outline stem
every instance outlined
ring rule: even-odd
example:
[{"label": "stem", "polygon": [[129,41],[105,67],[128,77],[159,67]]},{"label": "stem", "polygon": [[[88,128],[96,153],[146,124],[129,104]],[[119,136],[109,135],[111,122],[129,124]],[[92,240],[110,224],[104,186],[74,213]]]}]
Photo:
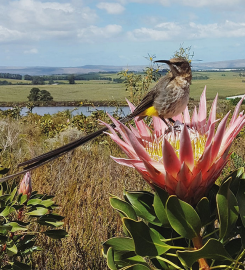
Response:
[{"label": "stem", "polygon": [[217,229],[212,232],[204,236],[203,235],[203,239],[204,239],[215,233],[219,231],[219,229]]},{"label": "stem", "polygon": [[234,268],[234,270],[237,265],[238,263],[239,265],[239,260],[243,257],[245,253],[245,248],[242,253],[237,257],[235,261]]},{"label": "stem", "polygon": [[173,266],[177,269],[183,270],[181,269],[183,268],[181,268],[172,262],[160,256],[156,256],[157,259],[160,260],[161,260]]},{"label": "stem", "polygon": [[[202,246],[202,239],[200,235],[197,236],[192,239],[193,244],[195,249],[199,249],[202,248],[203,244]],[[210,269],[209,265],[208,265],[206,260],[204,258],[200,258],[198,261],[199,265],[199,270],[210,270]]]}]

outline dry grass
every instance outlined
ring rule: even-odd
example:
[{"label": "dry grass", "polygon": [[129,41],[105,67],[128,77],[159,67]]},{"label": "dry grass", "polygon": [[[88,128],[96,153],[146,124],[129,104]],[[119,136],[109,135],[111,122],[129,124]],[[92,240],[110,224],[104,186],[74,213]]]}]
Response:
[{"label": "dry grass", "polygon": [[[65,227],[69,235],[66,239],[55,241],[43,237],[39,239],[39,244],[44,250],[34,255],[33,260],[36,269],[48,270],[55,269],[107,269],[106,265],[106,261],[101,255],[102,242],[113,236],[121,234],[121,221],[117,214],[109,205],[109,196],[113,194],[122,197],[123,189],[137,190],[149,188],[135,171],[129,168],[117,165],[110,157],[110,155],[120,156],[121,153],[116,145],[111,143],[105,135],[102,141],[104,144],[98,144],[98,140],[87,144],[81,147],[51,163],[37,169],[32,172],[33,190],[55,196],[54,200],[59,206],[58,213],[64,217]],[[15,131],[6,134],[15,138],[14,142],[11,146],[11,155],[6,148],[2,155],[5,160],[9,160],[16,165],[18,162],[41,153],[54,146],[67,142],[68,138],[63,135],[58,143],[56,139],[48,139],[48,143],[38,131],[36,125],[30,123],[28,128],[18,121],[4,119],[5,123],[12,122],[16,124],[11,126]],[[31,131],[31,127],[36,129],[39,140]],[[21,148],[21,154],[16,155],[20,150]]]},{"label": "dry grass", "polygon": [[[65,217],[65,227],[69,235],[66,239],[55,241],[43,237],[38,240],[44,251],[35,254],[33,258],[35,269],[46,270],[59,270],[86,269],[101,270],[107,269],[106,262],[101,253],[102,242],[113,236],[121,235],[121,222],[116,212],[109,206],[109,196],[114,195],[122,197],[123,189],[136,190],[148,190],[150,189],[133,169],[116,164],[109,156],[122,156],[121,152],[117,146],[104,136],[73,151],[53,162],[37,169],[32,172],[33,190],[55,196],[55,201],[60,207],[57,212]],[[55,139],[47,139],[41,132],[37,116],[33,115],[18,120],[1,119],[0,142],[3,148],[1,164],[6,165],[12,165],[12,169],[16,172],[16,164],[24,160],[42,153],[67,142],[78,135],[74,130],[63,134]],[[245,157],[244,144],[244,137],[240,137],[233,143],[233,151],[243,158]],[[228,110],[227,103],[219,103],[219,114],[223,114]],[[225,173],[234,168],[238,165],[231,161]]]}]

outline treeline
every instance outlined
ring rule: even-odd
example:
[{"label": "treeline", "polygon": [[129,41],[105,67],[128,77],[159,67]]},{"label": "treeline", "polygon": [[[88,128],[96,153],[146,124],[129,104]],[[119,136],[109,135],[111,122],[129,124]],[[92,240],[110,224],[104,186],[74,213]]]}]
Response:
[{"label": "treeline", "polygon": [[24,75],[24,80],[27,80],[34,81],[38,79],[40,81],[46,81],[65,80],[69,80],[73,75],[74,80],[105,80],[117,82],[123,82],[123,80],[119,78],[105,77],[98,73],[89,73],[87,74],[83,74],[65,75],[67,74],[61,75],[48,75],[36,76]]},{"label": "treeline", "polygon": [[193,80],[208,80],[209,78],[209,76],[205,75],[195,75],[197,76],[193,76],[192,79]]},{"label": "treeline", "polygon": [[22,75],[18,74],[3,73],[0,73],[0,78],[1,78],[11,79],[22,80]]}]

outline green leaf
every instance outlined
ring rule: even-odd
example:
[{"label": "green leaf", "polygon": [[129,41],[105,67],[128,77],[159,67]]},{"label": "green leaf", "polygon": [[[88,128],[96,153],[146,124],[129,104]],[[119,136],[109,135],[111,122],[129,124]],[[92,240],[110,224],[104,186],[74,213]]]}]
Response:
[{"label": "green leaf", "polygon": [[142,221],[135,221],[127,218],[123,218],[123,220],[124,224],[131,235],[134,241],[136,254],[137,254],[144,257],[145,256],[155,256],[160,255],[164,253],[170,249],[172,247],[161,241],[161,240],[158,234],[157,234],[151,229]]},{"label": "green leaf", "polygon": [[111,197],[110,199],[110,203],[113,208],[117,210],[125,217],[127,217],[134,220],[137,220],[137,216],[132,206],[128,203],[116,197]]},{"label": "green leaf", "polygon": [[55,239],[59,239],[64,238],[68,236],[68,234],[65,230],[59,229],[61,230],[49,230],[43,233],[46,235],[51,238]]},{"label": "green leaf", "polygon": [[113,270],[117,270],[117,267],[114,261],[114,252],[112,248],[110,247],[107,252],[107,264],[109,268],[109,269]]},{"label": "green leaf", "polygon": [[230,236],[229,235],[229,234],[232,230],[237,220],[239,211],[238,208],[238,203],[235,196],[234,195],[229,188],[231,180],[231,178],[228,179],[228,180],[221,185],[219,190],[217,196],[216,196],[218,213],[219,217],[220,227],[219,236],[221,240],[223,240]]},{"label": "green leaf", "polygon": [[15,211],[15,208],[11,206],[6,206],[4,210],[0,213],[0,216],[6,217],[10,214]]},{"label": "green leaf", "polygon": [[154,195],[148,192],[142,191],[130,192],[126,192],[125,190],[124,194],[126,198],[132,205],[135,211],[138,216],[153,224],[157,225],[161,225],[161,223],[156,216],[153,206]]},{"label": "green leaf", "polygon": [[218,240],[214,239],[209,239],[209,241],[200,249],[192,251],[177,251],[177,254],[182,264],[188,267],[191,267],[197,260],[201,258],[217,260],[224,261],[224,260],[228,260],[232,261],[232,259],[225,249],[224,247]]},{"label": "green leaf", "polygon": [[239,210],[240,217],[244,228],[245,228],[245,179],[241,179],[237,195],[236,197],[238,202]]},{"label": "green leaf", "polygon": [[48,209],[40,207],[37,207],[36,210],[35,210],[28,212],[28,215],[35,216],[41,216],[45,215],[48,211]]},{"label": "green leaf", "polygon": [[169,228],[171,227],[167,217],[166,208],[166,203],[168,199],[169,195],[166,191],[156,186],[154,186],[156,192],[154,198],[153,206],[157,217],[162,224],[162,226],[166,228],[166,227]]},{"label": "green leaf", "polygon": [[15,245],[13,240],[9,241],[11,242],[7,242],[7,248],[6,248],[8,256],[12,256],[17,254],[18,253],[18,249],[17,249],[16,245]]},{"label": "green leaf", "polygon": [[144,265],[140,264],[134,264],[134,265],[123,267],[125,268],[121,268],[121,270],[148,270],[152,269]]},{"label": "green leaf", "polygon": [[12,202],[17,192],[18,187],[16,186],[11,193],[8,199],[8,201]]},{"label": "green leaf", "polygon": [[233,194],[237,194],[237,193],[239,189],[240,180],[245,178],[244,168],[242,168],[244,167],[240,168],[234,171],[228,176],[223,180],[222,184],[226,182],[227,180],[231,178],[230,189],[233,193]]},{"label": "green leaf", "polygon": [[2,201],[7,202],[10,196],[10,194],[5,194],[1,196],[0,197],[0,201]]},{"label": "green leaf", "polygon": [[28,229],[26,227],[21,225],[16,222],[12,222],[5,224],[8,225],[12,227],[11,230],[11,232],[21,231],[25,231]]},{"label": "green leaf", "polygon": [[53,205],[54,203],[55,202],[49,199],[43,201],[39,204],[42,205],[48,208],[49,207]]},{"label": "green leaf", "polygon": [[41,204],[42,200],[38,198],[34,198],[36,199],[30,199],[27,203],[27,205],[36,205]]},{"label": "green leaf", "polygon": [[46,225],[50,225],[54,227],[59,227],[64,225],[64,222],[56,222],[46,221]]},{"label": "green leaf", "polygon": [[116,237],[108,240],[104,243],[103,244],[103,253],[107,255],[109,248],[113,248],[113,261],[118,267],[122,267],[133,264],[137,263],[146,264],[145,259],[140,256],[136,255],[135,250],[134,242],[132,238],[120,237]]},{"label": "green leaf", "polygon": [[21,193],[19,201],[21,205],[25,203],[27,200],[27,194],[24,195],[22,194]]},{"label": "green leaf", "polygon": [[13,265],[12,264],[13,270],[31,270],[31,266],[24,263],[15,261]]},{"label": "green leaf", "polygon": [[210,209],[209,202],[208,198],[204,197],[198,202],[198,203],[196,207],[196,210],[201,220],[202,226],[208,225],[206,224],[209,223],[211,214]]},{"label": "green leaf", "polygon": [[45,221],[43,222],[48,221],[54,222],[59,221],[60,221],[64,219],[64,217],[57,214],[51,213],[53,214],[48,214],[44,216],[41,216],[38,220],[38,222],[41,224],[39,221]]},{"label": "green leaf", "polygon": [[123,251],[134,251],[135,249],[134,242],[132,238],[124,237],[113,237],[115,238],[111,238],[105,242],[103,244],[104,247],[111,247],[114,249],[112,250]]},{"label": "green leaf", "polygon": [[183,237],[190,239],[194,238],[200,234],[201,226],[201,221],[197,213],[192,206],[185,202],[179,199],[175,196],[170,196],[166,204],[167,212],[168,219],[173,229],[179,234]]}]

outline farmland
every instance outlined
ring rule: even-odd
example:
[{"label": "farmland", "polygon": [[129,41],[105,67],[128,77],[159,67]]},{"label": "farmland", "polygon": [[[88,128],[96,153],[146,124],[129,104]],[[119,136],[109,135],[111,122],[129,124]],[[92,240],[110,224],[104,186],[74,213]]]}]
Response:
[{"label": "farmland", "polygon": [[[82,101],[86,100],[91,102],[96,101],[103,101],[107,102],[116,101],[124,101],[128,94],[125,90],[125,85],[122,83],[116,83],[112,81],[104,80],[77,80],[75,84],[68,84],[68,81],[60,81],[61,85],[57,80],[58,85],[51,85],[47,84],[43,85],[22,85],[16,83],[26,83],[29,81],[22,81],[9,79],[5,79],[13,84],[9,85],[0,85],[0,102],[26,102],[28,101],[27,97],[33,87],[37,87],[41,90],[45,89],[50,92],[54,99],[54,101]],[[233,95],[242,94],[245,92],[245,85],[243,77],[239,77],[239,72],[230,71],[214,72],[208,72],[205,71],[201,72],[193,72],[193,78],[198,77],[196,78],[208,77],[208,79],[193,79],[191,87],[190,97],[197,101],[205,85],[207,86],[207,99],[213,99],[218,91],[220,98]],[[115,78],[118,76],[114,73],[102,73],[101,76]],[[152,86],[154,86],[153,82]]]}]

